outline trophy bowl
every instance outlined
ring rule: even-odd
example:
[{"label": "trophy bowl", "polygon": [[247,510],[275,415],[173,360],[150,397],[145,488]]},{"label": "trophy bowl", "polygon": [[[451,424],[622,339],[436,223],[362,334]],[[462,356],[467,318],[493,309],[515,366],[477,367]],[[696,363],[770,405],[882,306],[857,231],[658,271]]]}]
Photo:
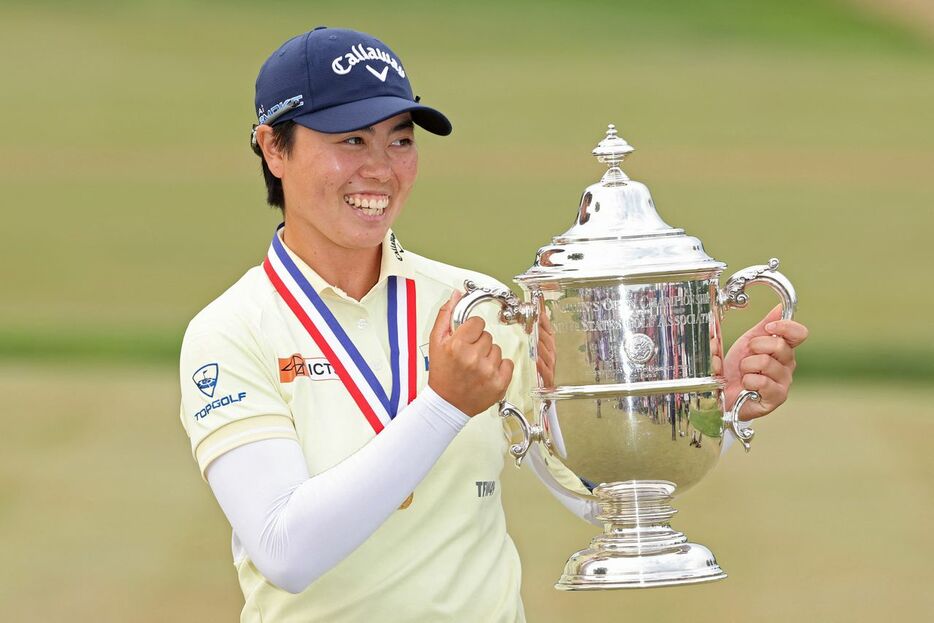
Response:
[{"label": "trophy bowl", "polygon": [[491,300],[501,305],[500,322],[521,325],[527,334],[536,372],[529,417],[513,404],[500,403],[501,416],[515,418],[523,439],[509,449],[519,465],[527,455],[545,469],[538,471],[575,496],[597,502],[605,531],[593,539],[589,547],[571,556],[556,587],[565,590],[654,587],[705,582],[726,577],[709,548],[693,543],[670,526],[672,497],[698,483],[715,465],[730,434],[748,450],[754,432],[738,419],[744,402],[759,399],[757,392],[743,391],[729,410],[725,409],[721,323],[725,311],[747,305],[746,287],[760,282],[773,288],[782,302],[784,319],[791,318],[797,302],[794,287],[777,269],[778,259],[734,273],[721,287],[720,276],[726,266],[707,255],[701,242],[660,219],[646,185],[629,179],[619,165],[633,149],[611,126],[592,153],[609,168],[600,181],[584,190],[572,228],[539,250],[532,268],[515,278],[524,295],[522,300],[508,290],[465,283],[467,292],[453,312],[453,326],[460,325],[477,305]]}]

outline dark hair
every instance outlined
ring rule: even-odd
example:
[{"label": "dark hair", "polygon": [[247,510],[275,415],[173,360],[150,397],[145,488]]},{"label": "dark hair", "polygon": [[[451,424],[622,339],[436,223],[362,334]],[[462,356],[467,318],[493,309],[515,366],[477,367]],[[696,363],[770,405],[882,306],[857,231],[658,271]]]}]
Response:
[{"label": "dark hair", "polygon": [[[284,210],[285,204],[283,189],[281,179],[277,177],[270,171],[258,143],[252,143],[252,149],[261,159],[261,166],[267,190],[267,203],[271,206]],[[273,133],[272,138],[274,146],[286,155],[290,155],[294,142],[295,124],[291,119],[272,126]]]}]

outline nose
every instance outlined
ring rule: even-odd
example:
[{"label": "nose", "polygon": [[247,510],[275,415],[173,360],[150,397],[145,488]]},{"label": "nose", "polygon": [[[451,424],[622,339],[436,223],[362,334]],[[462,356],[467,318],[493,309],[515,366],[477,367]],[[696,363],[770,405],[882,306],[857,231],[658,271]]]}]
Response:
[{"label": "nose", "polygon": [[389,153],[385,150],[374,145],[367,151],[367,158],[360,170],[360,175],[365,178],[373,179],[382,183],[389,181],[392,175],[392,162]]}]

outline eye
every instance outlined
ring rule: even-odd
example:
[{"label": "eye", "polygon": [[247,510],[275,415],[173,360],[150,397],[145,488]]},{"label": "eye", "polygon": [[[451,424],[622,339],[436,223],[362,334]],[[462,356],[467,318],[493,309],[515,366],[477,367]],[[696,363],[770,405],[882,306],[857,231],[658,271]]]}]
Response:
[{"label": "eye", "polygon": [[414,145],[414,139],[407,137],[403,137],[397,139],[393,141],[392,145],[397,146],[409,146]]},{"label": "eye", "polygon": [[351,145],[363,145],[364,143],[363,138],[358,136],[352,136],[348,137],[341,142]]}]

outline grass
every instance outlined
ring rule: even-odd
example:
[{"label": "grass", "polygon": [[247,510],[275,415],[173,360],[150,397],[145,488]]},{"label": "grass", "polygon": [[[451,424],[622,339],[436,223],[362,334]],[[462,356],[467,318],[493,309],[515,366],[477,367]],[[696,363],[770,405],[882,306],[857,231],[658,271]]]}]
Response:
[{"label": "grass", "polygon": [[[36,364],[59,364],[66,362],[70,365],[81,366],[96,363],[109,363],[130,366],[173,365],[177,362],[182,336],[182,331],[145,332],[135,328],[74,332],[57,327],[33,332],[20,332],[0,331],[0,361]],[[796,379],[829,380],[843,382],[901,382],[927,385],[934,376],[934,361],[925,345],[888,350],[869,349],[858,346],[836,350],[824,348],[801,348],[797,354],[798,364]]]},{"label": "grass", "polygon": [[[934,512],[934,498],[928,485],[934,472],[925,444],[934,430],[934,414],[923,388],[891,385],[835,385],[803,383],[783,409],[758,425],[754,451],[747,456],[735,447],[704,481],[676,501],[675,527],[714,551],[730,579],[710,585],[628,592],[566,594],[551,589],[567,556],[584,546],[596,532],[559,507],[525,469],[505,468],[503,486],[508,521],[524,564],[523,596],[530,622],[547,623],[596,617],[675,622],[689,615],[697,623],[745,620],[752,612],[762,622],[924,620],[934,617],[934,603],[925,587],[929,578],[924,517]],[[7,402],[0,419],[6,440],[0,463],[0,544],[11,571],[0,587],[0,619],[12,621],[179,622],[236,620],[242,602],[229,553],[229,527],[199,475],[177,416],[178,392],[175,371],[167,367],[90,365],[77,368],[61,364],[0,366],[0,389]]]}]

